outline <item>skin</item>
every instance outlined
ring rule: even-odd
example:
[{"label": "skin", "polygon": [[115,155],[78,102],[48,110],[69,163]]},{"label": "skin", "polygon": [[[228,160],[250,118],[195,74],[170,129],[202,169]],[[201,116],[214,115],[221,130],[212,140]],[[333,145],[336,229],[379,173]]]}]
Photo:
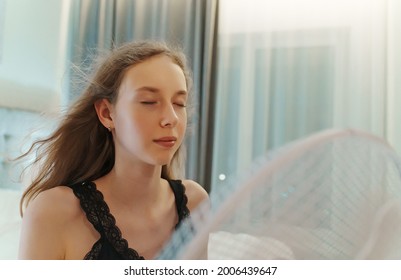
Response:
[{"label": "skin", "polygon": [[[94,105],[101,124],[112,130],[115,146],[115,164],[111,172],[94,181],[109,207],[123,236],[128,242],[129,246],[147,259],[153,258],[170,237],[178,220],[174,195],[166,180],[160,178],[161,167],[169,162],[183,141],[186,128],[187,117],[186,113],[187,91],[184,74],[180,68],[168,56],[158,55],[128,69],[120,87],[116,103],[112,104],[105,100],[101,100]],[[19,259],[83,259],[100,236],[87,219],[71,189],[65,186],[58,186],[41,193],[31,202],[25,212],[22,225],[19,255]],[[189,180],[183,180],[188,200],[188,209],[193,210],[208,197],[206,191],[196,182]],[[175,137],[176,141],[157,142],[164,137]]]}]

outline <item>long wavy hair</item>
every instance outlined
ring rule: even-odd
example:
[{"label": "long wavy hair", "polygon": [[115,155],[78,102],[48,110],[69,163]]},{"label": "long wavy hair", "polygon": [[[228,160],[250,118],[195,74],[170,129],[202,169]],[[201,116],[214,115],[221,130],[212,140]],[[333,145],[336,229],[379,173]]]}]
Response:
[{"label": "long wavy hair", "polygon": [[[18,158],[23,158],[35,151],[35,159],[32,164],[39,167],[32,182],[23,193],[20,203],[20,212],[22,217],[24,210],[32,199],[43,191],[61,185],[69,185],[84,181],[97,179],[107,174],[114,167],[115,155],[114,144],[112,134],[103,126],[99,120],[94,107],[95,102],[101,99],[106,99],[115,104],[119,87],[127,69],[156,55],[165,55],[171,58],[182,70],[186,78],[187,90],[191,93],[192,83],[191,74],[187,65],[185,55],[177,48],[169,47],[164,42],[143,41],[127,43],[114,49],[101,59],[97,59],[92,76],[88,77],[86,87],[78,98],[69,109],[56,129],[49,137],[34,142],[28,151]],[[168,165],[162,167],[161,177],[167,179],[176,178],[183,175],[185,152],[184,145],[181,145]]]}]

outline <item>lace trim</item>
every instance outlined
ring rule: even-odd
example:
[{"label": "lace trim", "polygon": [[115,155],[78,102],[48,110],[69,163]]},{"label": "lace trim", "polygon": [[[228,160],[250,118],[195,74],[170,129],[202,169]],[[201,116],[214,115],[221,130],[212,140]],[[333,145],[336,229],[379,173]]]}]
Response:
[{"label": "lace trim", "polygon": [[99,239],[99,240],[95,242],[90,251],[85,255],[84,260],[96,260],[100,254],[102,247],[101,239]]},{"label": "lace trim", "polygon": [[[99,256],[103,248],[102,241],[108,241],[120,256],[125,259],[134,260],[145,259],[137,251],[129,247],[126,239],[122,237],[121,230],[117,227],[115,217],[110,212],[110,210],[104,199],[103,194],[97,190],[96,185],[92,182],[82,182],[84,183],[72,186],[74,194],[79,198],[81,206],[85,213],[88,220],[101,235],[100,239],[94,243],[90,251],[85,255],[84,259],[89,260],[98,259]],[[175,195],[178,217],[179,219],[175,227],[176,228],[180,225],[181,221],[190,216],[190,212],[187,206],[188,200],[185,190],[185,187],[180,180],[169,182],[169,183],[173,190]],[[172,184],[176,184],[177,188],[173,188]]]},{"label": "lace trim", "polygon": [[181,222],[183,220],[189,217],[190,213],[190,212],[187,206],[188,200],[186,193],[186,189],[184,185],[182,184],[181,180],[177,180],[172,182],[177,182],[182,188],[180,192],[178,193],[182,196],[181,197],[177,197],[177,195],[175,191],[174,193],[177,203],[177,209],[179,220],[175,227],[177,228]]},{"label": "lace trim", "polygon": [[135,250],[128,247],[128,243],[126,239],[122,237],[122,234],[120,230],[116,225],[116,221],[113,215],[111,214],[108,206],[104,200],[103,194],[97,190],[96,185],[92,182],[85,182],[76,188],[73,188],[75,195],[79,198],[81,206],[86,214],[89,221],[93,224],[97,231],[101,234],[101,238],[94,244],[90,252],[85,257],[85,259],[96,259],[102,248],[101,240],[104,238],[108,240],[114,248],[123,258],[131,260],[132,259],[145,259]]}]

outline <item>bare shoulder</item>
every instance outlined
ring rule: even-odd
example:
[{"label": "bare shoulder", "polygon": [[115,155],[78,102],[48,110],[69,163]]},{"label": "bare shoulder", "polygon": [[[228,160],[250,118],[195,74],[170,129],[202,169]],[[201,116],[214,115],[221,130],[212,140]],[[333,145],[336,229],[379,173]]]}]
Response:
[{"label": "bare shoulder", "polygon": [[65,255],[65,240],[64,231],[79,213],[79,202],[76,198],[71,189],[67,187],[59,186],[40,192],[28,205],[23,216],[20,240],[19,258],[26,259],[62,259]]},{"label": "bare shoulder", "polygon": [[67,219],[69,218],[78,212],[79,208],[73,206],[79,206],[79,202],[76,197],[73,193],[71,188],[64,186],[58,186],[53,188],[43,191],[36,196],[29,204],[24,214],[24,218],[32,217],[41,218],[56,218],[58,221]]},{"label": "bare shoulder", "polygon": [[209,199],[208,193],[206,191],[201,185],[196,182],[192,180],[182,180],[182,182],[186,189],[186,195],[188,199],[188,205],[187,205],[190,211],[194,209],[198,206],[204,201]]}]

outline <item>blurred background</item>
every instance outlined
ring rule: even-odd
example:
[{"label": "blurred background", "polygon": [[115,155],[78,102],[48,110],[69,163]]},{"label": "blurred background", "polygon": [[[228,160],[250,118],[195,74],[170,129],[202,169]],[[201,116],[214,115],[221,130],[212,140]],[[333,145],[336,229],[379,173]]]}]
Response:
[{"label": "blurred background", "polygon": [[36,139],[48,135],[63,112],[80,92],[73,65],[85,70],[97,52],[128,41],[143,39],[156,39],[182,46],[188,57],[194,76],[194,88],[196,111],[188,138],[187,177],[199,181],[208,191],[245,169],[258,157],[289,142],[328,128],[353,128],[372,133],[387,140],[400,155],[401,147],[401,1],[396,0],[110,0],[0,0],[0,188],[22,190],[28,182],[18,180],[22,166],[13,164],[9,159],[19,155]]}]

